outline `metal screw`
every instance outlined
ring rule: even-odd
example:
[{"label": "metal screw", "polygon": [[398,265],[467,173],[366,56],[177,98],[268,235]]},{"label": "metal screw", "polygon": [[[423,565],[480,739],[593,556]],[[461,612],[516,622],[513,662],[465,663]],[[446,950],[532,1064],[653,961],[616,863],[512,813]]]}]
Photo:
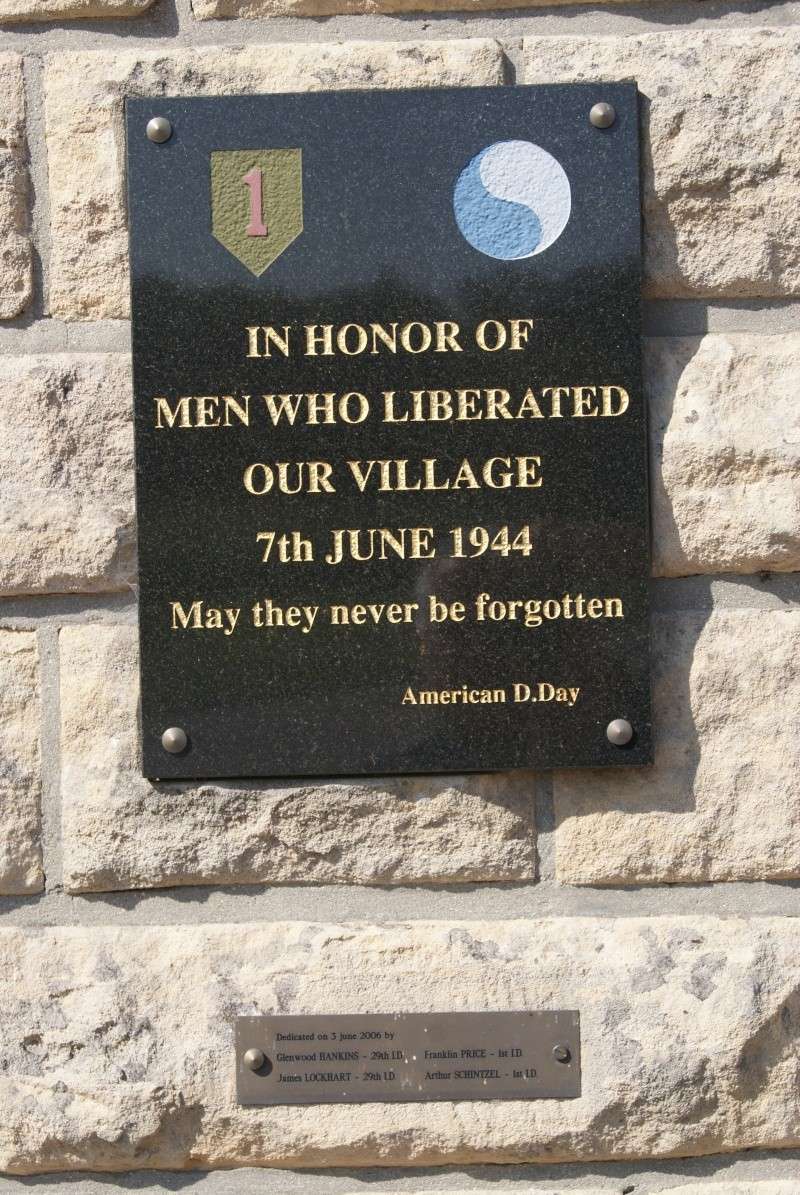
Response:
[{"label": "metal screw", "polygon": [[570,1061],[571,1057],[571,1052],[567,1045],[562,1044],[558,1044],[553,1047],[552,1053],[555,1059],[561,1063],[566,1063]]},{"label": "metal screw", "polygon": [[259,1048],[250,1048],[243,1054],[243,1061],[246,1067],[255,1072],[261,1069],[264,1065],[266,1061],[266,1056]]},{"label": "metal screw", "polygon": [[161,737],[162,748],[170,754],[180,754],[185,750],[188,744],[188,738],[185,731],[179,727],[170,727],[164,731]]},{"label": "metal screw", "polygon": [[172,126],[169,120],[164,117],[158,116],[150,119],[147,124],[146,129],[146,134],[149,139],[156,143],[162,143],[168,141],[172,134]]},{"label": "metal screw", "polygon": [[625,719],[614,719],[608,724],[606,732],[607,737],[610,743],[616,746],[624,746],[628,744],[633,737],[634,732],[631,723]]},{"label": "metal screw", "polygon": [[616,113],[614,107],[608,103],[604,102],[600,102],[592,106],[589,115],[590,122],[594,127],[604,129],[613,125],[616,119]]}]

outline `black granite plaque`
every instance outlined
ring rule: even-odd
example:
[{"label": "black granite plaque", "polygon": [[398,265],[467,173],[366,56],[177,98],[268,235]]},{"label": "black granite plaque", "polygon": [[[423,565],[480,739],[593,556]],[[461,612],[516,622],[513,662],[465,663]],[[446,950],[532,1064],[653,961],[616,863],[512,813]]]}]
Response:
[{"label": "black granite plaque", "polygon": [[575,1098],[581,1095],[580,1022],[577,1011],[472,1012],[269,1016],[240,1017],[236,1022],[236,1078],[239,1103],[257,1105],[551,1098]]},{"label": "black granite plaque", "polygon": [[[635,84],[568,85],[127,101],[139,547],[143,770],[150,777],[335,775],[646,763],[651,759],[648,662],[646,417],[640,377],[640,219]],[[628,719],[635,733],[626,746],[613,746],[605,731],[613,719]],[[597,101],[614,105],[615,123],[599,129],[588,118]],[[168,119],[172,136],[158,143],[145,134],[153,117]],[[167,727],[186,732],[186,748],[170,753],[161,743]]]}]

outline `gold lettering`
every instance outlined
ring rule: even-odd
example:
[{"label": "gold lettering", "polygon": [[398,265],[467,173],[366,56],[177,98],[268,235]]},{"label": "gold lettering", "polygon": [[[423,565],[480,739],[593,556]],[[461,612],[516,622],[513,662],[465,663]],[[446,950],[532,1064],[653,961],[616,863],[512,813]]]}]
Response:
[{"label": "gold lettering", "polygon": [[429,392],[430,401],[429,414],[429,421],[442,421],[452,419],[452,397],[449,391],[443,390],[433,390]]},{"label": "gold lettering", "polygon": [[253,495],[260,496],[270,491],[274,481],[273,470],[264,463],[255,463],[246,467],[243,476],[243,483],[246,490]]},{"label": "gold lettering", "polygon": [[483,418],[482,412],[476,412],[476,406],[480,398],[480,391],[476,389],[464,389],[457,392],[458,411],[457,418],[460,420],[471,420],[475,419],[479,420]]},{"label": "gold lettering", "polygon": [[[622,387],[614,386],[601,386],[602,414],[605,416],[610,416],[614,417],[623,414],[627,409],[629,405],[629,398],[628,394]],[[613,391],[618,397],[618,409],[613,409]]]},{"label": "gold lettering", "polygon": [[387,391],[383,392],[384,410],[383,421],[389,423],[404,422],[408,422],[408,414],[407,410],[401,417],[396,417],[394,407],[395,395],[396,391]]},{"label": "gold lettering", "polygon": [[315,493],[325,492],[332,493],[336,491],[330,480],[333,470],[332,466],[327,462],[321,461],[308,461],[308,493]]},{"label": "gold lettering", "polygon": [[187,629],[191,623],[192,629],[201,629],[202,626],[201,601],[197,600],[190,607],[187,613],[181,603],[176,601],[171,602],[172,610],[172,629],[177,631],[179,623],[182,629]]},{"label": "gold lettering", "polygon": [[[273,326],[249,326],[245,328],[248,338],[247,358],[256,358],[269,357],[271,344],[285,356],[289,357],[289,340],[290,326],[283,326],[283,335],[279,334]],[[263,351],[259,344],[260,339],[263,343]]]},{"label": "gold lettering", "polygon": [[[505,344],[507,337],[506,329],[501,322],[493,319],[488,319],[481,322],[476,329],[475,338],[480,348],[485,351],[494,352],[502,348]],[[494,342],[490,344],[487,339],[487,331]]]},{"label": "gold lettering", "polygon": [[262,496],[270,491],[275,483],[277,470],[277,488],[281,493],[296,494],[304,489],[309,493],[335,493],[335,487],[330,480],[333,470],[332,466],[326,461],[301,461],[299,462],[276,462],[274,467],[262,462],[256,462],[246,467],[243,474],[243,483],[246,490],[256,496]]},{"label": "gold lettering", "polygon": [[379,341],[385,345],[391,352],[396,354],[397,348],[397,331],[398,325],[396,321],[390,325],[391,332],[387,332],[384,326],[378,324],[372,323],[370,327],[372,334],[372,343],[371,354],[377,354],[379,350],[377,346]]},{"label": "gold lettering", "polygon": [[531,418],[543,418],[542,412],[534,396],[533,390],[529,388],[526,392],[523,398],[517,413],[517,418],[521,418],[529,415]]},{"label": "gold lettering", "polygon": [[400,333],[402,346],[406,351],[416,354],[426,351],[432,343],[432,336],[428,326],[418,321],[410,321],[401,328]]},{"label": "gold lettering", "polygon": [[543,398],[549,395],[551,398],[551,418],[558,418],[562,417],[561,406],[561,398],[569,394],[569,387],[563,386],[558,387],[547,387],[543,388],[542,393]]},{"label": "gold lettering", "polygon": [[283,394],[277,396],[279,402],[275,401],[276,395],[262,395],[265,406],[274,426],[278,424],[281,418],[285,418],[288,423],[293,425],[297,416],[303,395]]},{"label": "gold lettering", "polygon": [[596,404],[596,394],[597,388],[594,386],[578,386],[573,388],[573,411],[574,417],[591,416],[597,416],[599,412],[597,406],[592,407],[593,400]]},{"label": "gold lettering", "polygon": [[[243,395],[240,402],[232,396],[187,396],[177,400],[174,410],[170,408],[169,401],[161,397],[153,399],[156,406],[156,427],[161,428],[178,426],[182,428],[215,428],[220,426],[231,427],[231,414],[246,426],[249,426],[249,395]],[[223,405],[224,416],[221,421],[219,413],[220,401]]]},{"label": "gold lettering", "polygon": [[[337,346],[340,352],[350,356],[361,354],[368,345],[368,336],[366,330],[359,325],[351,323],[342,326],[337,333]],[[350,331],[355,331],[355,342],[351,337],[348,344],[348,335]]]},{"label": "gold lettering", "polygon": [[486,416],[489,419],[496,419],[499,415],[503,418],[508,419],[513,418],[507,408],[507,405],[510,400],[510,395],[508,391],[504,389],[487,389],[486,394],[487,413]]},{"label": "gold lettering", "polygon": [[538,488],[542,486],[542,477],[537,474],[537,470],[541,465],[541,458],[537,456],[516,457],[517,463],[517,486],[520,488]]},{"label": "gold lettering", "polygon": [[185,397],[178,400],[175,410],[171,410],[167,399],[160,397],[154,399],[156,406],[156,428],[162,428],[166,425],[162,422],[162,414],[168,427],[173,427],[178,419],[180,427],[192,427],[189,412],[189,398]]},{"label": "gold lettering", "polygon": [[242,404],[231,396],[223,396],[222,401],[224,405],[224,426],[231,426],[230,417],[231,412],[236,416],[243,425],[249,426],[249,409],[250,395],[241,395]]},{"label": "gold lettering", "polygon": [[[305,325],[306,341],[305,356],[333,355],[333,325],[323,325],[319,333],[320,325]],[[318,349],[321,345],[321,350],[318,355]]]},{"label": "gold lettering", "polygon": [[214,396],[207,396],[195,398],[196,412],[195,427],[219,427],[219,417],[217,413],[217,408],[219,404],[219,399]]},{"label": "gold lettering", "polygon": [[511,341],[509,347],[511,351],[523,349],[527,342],[530,329],[533,327],[534,323],[533,319],[513,319],[509,321],[511,332]]},{"label": "gold lettering", "polygon": [[347,464],[357,484],[359,491],[363,493],[376,463],[376,461],[372,460],[365,463],[369,466],[365,469],[362,468],[362,462],[358,461],[348,461]]},{"label": "gold lettering", "polygon": [[[485,464],[483,470],[483,478],[485,483],[492,488],[502,489],[511,487],[512,482],[511,480],[512,476],[510,469],[511,462],[510,458],[499,458],[490,458]],[[496,464],[507,466],[504,470],[500,472],[499,479],[495,480],[493,469]]]},{"label": "gold lettering", "polygon": [[457,338],[460,330],[457,323],[450,321],[437,321],[435,326],[436,328],[436,352],[453,351],[463,351],[462,347],[458,342]]},{"label": "gold lettering", "polygon": [[[333,424],[335,419],[333,406],[336,394],[329,392],[320,395],[316,393],[305,395],[307,406],[306,422],[310,425],[315,425],[320,422],[327,424]],[[297,396],[299,401],[301,396]]]}]

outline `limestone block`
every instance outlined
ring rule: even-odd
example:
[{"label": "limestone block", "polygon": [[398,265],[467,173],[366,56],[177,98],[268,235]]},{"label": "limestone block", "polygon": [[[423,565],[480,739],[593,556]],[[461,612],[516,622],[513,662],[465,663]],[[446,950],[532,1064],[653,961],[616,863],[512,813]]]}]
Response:
[{"label": "limestone block", "polygon": [[[50,313],[69,320],[126,317],[129,311],[122,102],[124,95],[210,95],[333,90],[337,89],[480,85],[503,83],[503,58],[498,44],[490,40],[477,38],[463,41],[410,43],[275,44],[228,47],[171,48],[169,53],[136,49],[117,53],[57,51],[47,57],[45,96],[52,235]],[[207,186],[206,179],[197,179],[196,186]]]},{"label": "limestone block", "polygon": [[664,576],[719,572],[792,571],[800,568],[800,418],[796,396],[800,390],[800,336],[709,335],[702,338],[656,338],[645,341],[645,374],[650,423],[653,508],[654,573]]},{"label": "limestone block", "polygon": [[38,892],[43,888],[40,813],[40,729],[41,721],[38,648],[35,633],[0,630],[0,894],[11,895]]},{"label": "limestone block", "polygon": [[[394,14],[424,12],[433,13],[448,12],[469,13],[498,9],[498,0],[192,0],[192,10],[195,17],[200,20],[235,18],[255,19],[274,16],[321,17],[343,14]],[[536,7],[548,4],[550,0],[504,0],[502,8]],[[581,0],[555,0],[560,4],[575,4]],[[610,0],[614,3],[623,0]]]},{"label": "limestone block", "polygon": [[[25,125],[25,104],[21,55],[14,53],[1,53],[0,58],[0,319],[11,319],[24,311],[32,296],[32,250],[29,232],[29,184],[26,160]],[[0,0],[0,19],[2,19],[2,0]]]},{"label": "limestone block", "polygon": [[134,567],[133,452],[131,421],[131,386],[128,356],[119,354],[56,354],[27,357],[0,356],[0,385],[4,417],[0,445],[0,594],[54,591],[119,589],[128,584]]},{"label": "limestone block", "polygon": [[[736,1180],[712,1180],[659,1189],[658,1195],[797,1195],[799,1183],[795,1180]],[[633,1184],[598,1187],[562,1187],[559,1183],[542,1186],[541,1181],[533,1184],[514,1184],[514,1195],[616,1195]],[[415,1192],[416,1195],[447,1195],[491,1195],[492,1187],[471,1187],[467,1189],[452,1190],[448,1188],[442,1188],[438,1191]],[[390,1195],[390,1188],[374,1190],[370,1185],[371,1195]],[[347,1195],[363,1195],[362,1192],[352,1191]]]},{"label": "limestone block", "polygon": [[530,775],[359,779],[335,782],[155,784],[141,777],[138,759],[137,722],[138,682],[136,633],[134,627],[75,627],[61,629],[61,754],[65,886],[72,890],[103,890],[201,883],[349,883],[384,884],[532,879],[535,871],[532,786]]},{"label": "limestone block", "polygon": [[[663,1190],[659,1195],[797,1195],[799,1184],[797,1180],[730,1180],[724,1179],[685,1184]],[[579,1190],[575,1195],[584,1195]]]},{"label": "limestone block", "polygon": [[800,781],[800,695],[800,611],[721,611],[657,617],[653,644],[655,759],[653,768],[561,771],[554,774],[558,877],[564,882],[580,884],[641,884],[730,880],[769,880],[800,876],[800,807],[796,798]]},{"label": "limestone block", "polygon": [[644,98],[642,103],[646,289],[649,296],[779,296],[800,294],[800,228],[796,200],[800,169],[800,143],[794,132],[800,121],[800,95],[795,84],[800,63],[800,32],[796,29],[691,30],[618,37],[539,37],[525,39],[525,83],[636,79]]},{"label": "limestone block", "polygon": [[[302,922],[100,927],[0,928],[0,1052],[0,1168],[15,1173],[153,1168],[418,1166],[680,1157],[762,1148],[795,1148],[800,1142],[800,932],[795,918],[585,918],[347,925]],[[241,1014],[508,1009],[573,1008],[581,1010],[583,1093],[578,1099],[258,1107],[239,1107],[235,1101],[232,1018]]]},{"label": "limestone block", "polygon": [[0,21],[7,22],[41,21],[74,19],[125,18],[139,15],[152,6],[154,0],[0,0]]}]

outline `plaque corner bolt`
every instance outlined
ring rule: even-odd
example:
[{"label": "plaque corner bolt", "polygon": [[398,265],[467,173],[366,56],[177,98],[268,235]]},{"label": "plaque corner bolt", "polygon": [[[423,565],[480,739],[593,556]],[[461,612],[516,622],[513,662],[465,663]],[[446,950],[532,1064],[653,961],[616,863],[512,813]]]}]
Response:
[{"label": "plaque corner bolt", "polygon": [[150,119],[146,126],[146,134],[149,140],[160,145],[170,139],[173,131],[171,123],[167,118],[161,116],[157,116]]},{"label": "plaque corner bolt", "polygon": [[625,746],[629,744],[633,738],[634,734],[633,726],[627,719],[618,718],[611,721],[606,728],[606,735],[609,742],[613,745],[619,747]]},{"label": "plaque corner bolt", "polygon": [[188,745],[188,737],[185,731],[179,727],[169,727],[163,733],[161,737],[161,745],[166,752],[177,755],[183,752]]},{"label": "plaque corner bolt", "polygon": [[568,1063],[571,1059],[572,1056],[569,1048],[566,1044],[559,1043],[554,1046],[552,1052],[553,1056],[558,1063]]},{"label": "plaque corner bolt", "polygon": [[260,1070],[266,1064],[266,1057],[263,1051],[257,1048],[249,1048],[243,1055],[243,1061],[245,1066],[250,1070],[255,1072]]},{"label": "plaque corner bolt", "polygon": [[590,122],[595,128],[604,129],[611,127],[616,122],[616,112],[613,106],[606,102],[598,102],[591,107],[589,117]]}]

